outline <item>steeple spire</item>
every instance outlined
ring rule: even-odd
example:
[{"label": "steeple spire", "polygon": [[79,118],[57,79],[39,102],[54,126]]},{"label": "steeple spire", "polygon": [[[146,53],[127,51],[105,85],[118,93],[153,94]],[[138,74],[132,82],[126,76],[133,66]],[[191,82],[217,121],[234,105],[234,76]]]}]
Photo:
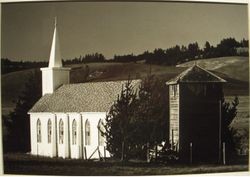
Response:
[{"label": "steeple spire", "polygon": [[59,40],[57,28],[57,17],[55,17],[55,24],[53,38],[50,54],[49,64],[49,68],[60,67],[62,67],[62,62],[60,50]]},{"label": "steeple spire", "polygon": [[57,25],[57,17],[55,17],[55,28]]},{"label": "steeple spire", "polygon": [[41,68],[42,74],[42,95],[54,93],[53,92],[62,85],[65,84],[69,84],[70,82],[70,68],[63,67],[62,65],[62,61],[60,51],[59,40],[57,28],[57,20],[55,16],[54,32],[51,49],[50,53],[49,66],[45,68]]}]

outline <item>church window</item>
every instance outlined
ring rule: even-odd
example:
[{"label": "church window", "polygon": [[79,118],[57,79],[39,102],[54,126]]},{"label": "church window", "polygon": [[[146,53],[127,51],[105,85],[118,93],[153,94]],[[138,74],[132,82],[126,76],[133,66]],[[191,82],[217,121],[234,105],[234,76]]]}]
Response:
[{"label": "church window", "polygon": [[101,119],[98,124],[98,142],[99,146],[103,146],[104,144],[104,140],[105,142],[103,133],[104,131],[104,127],[103,122]]},{"label": "church window", "polygon": [[90,131],[90,124],[88,120],[87,120],[85,124],[85,145],[90,145],[91,141],[90,143],[90,134],[91,136]]},{"label": "church window", "polygon": [[76,144],[77,134],[77,124],[75,119],[74,118],[72,125],[72,144],[75,145]]},{"label": "church window", "polygon": [[41,143],[41,137],[42,139],[41,134],[41,122],[39,118],[37,121],[37,142],[40,143]]},{"label": "church window", "polygon": [[52,129],[52,124],[50,119],[49,118],[47,126],[48,130],[47,129],[48,133],[48,143],[51,143]]},{"label": "church window", "polygon": [[60,119],[59,124],[59,144],[63,144],[64,136],[64,124],[62,119]]}]

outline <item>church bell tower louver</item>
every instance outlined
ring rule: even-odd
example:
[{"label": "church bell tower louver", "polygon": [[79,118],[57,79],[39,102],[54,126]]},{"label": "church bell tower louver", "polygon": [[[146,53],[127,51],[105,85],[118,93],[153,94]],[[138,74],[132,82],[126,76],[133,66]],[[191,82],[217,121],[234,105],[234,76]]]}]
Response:
[{"label": "church bell tower louver", "polygon": [[41,68],[42,74],[42,95],[49,94],[53,93],[57,88],[64,84],[69,84],[70,80],[70,68],[66,68],[62,66],[62,61],[60,51],[59,39],[57,25],[57,21],[55,18],[55,24],[53,38],[51,49],[50,53],[49,66],[45,68]]}]

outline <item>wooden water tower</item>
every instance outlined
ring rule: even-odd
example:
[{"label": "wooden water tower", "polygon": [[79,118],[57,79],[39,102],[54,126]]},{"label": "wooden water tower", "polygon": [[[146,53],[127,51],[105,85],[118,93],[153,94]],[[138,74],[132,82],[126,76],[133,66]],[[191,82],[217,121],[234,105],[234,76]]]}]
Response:
[{"label": "wooden water tower", "polygon": [[172,149],[176,150],[179,154],[182,161],[190,161],[190,157],[195,162],[205,162],[218,161],[219,153],[221,146],[219,142],[221,136],[219,132],[220,131],[221,109],[221,101],[223,97],[223,85],[226,81],[225,80],[195,64],[177,76],[166,83],[169,87],[169,111],[170,115],[169,134],[169,138]]}]

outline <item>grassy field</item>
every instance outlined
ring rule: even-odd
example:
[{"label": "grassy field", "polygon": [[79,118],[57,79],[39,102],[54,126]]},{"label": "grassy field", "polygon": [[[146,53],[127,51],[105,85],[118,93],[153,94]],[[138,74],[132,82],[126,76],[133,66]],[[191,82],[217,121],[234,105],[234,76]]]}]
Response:
[{"label": "grassy field", "polygon": [[26,70],[14,72],[2,75],[1,78],[1,90],[2,108],[2,113],[5,114],[12,110],[15,105],[16,100],[21,93],[24,88],[24,85],[29,75],[33,69],[28,69],[30,70]]},{"label": "grassy field", "polygon": [[[101,81],[118,80],[127,79],[129,74],[132,79],[138,79],[144,77],[151,71],[151,73],[166,81],[167,81],[181,72],[187,68],[185,67],[191,66],[194,62],[189,62],[179,65],[183,67],[173,67],[157,65],[149,65],[142,63],[88,63],[89,72],[89,76],[87,80],[90,82],[97,81]],[[198,63],[202,66],[214,72],[228,81],[225,85],[225,95],[249,95],[249,84],[248,80],[249,76],[249,72],[248,57],[224,57],[222,58],[218,58],[202,60],[198,60]],[[24,85],[31,70],[23,70],[25,71],[20,71],[6,74],[1,76],[2,82],[2,108],[3,114],[6,114],[12,110],[15,105],[15,102],[24,87]],[[78,64],[76,65],[72,65],[69,67],[79,68],[72,70],[71,75],[71,80],[74,82],[82,82],[84,72],[87,66],[83,64]]]},{"label": "grassy field", "polygon": [[148,164],[144,162],[129,162],[123,163],[115,161],[110,160],[105,162],[97,161],[71,160],[73,159],[61,159],[57,158],[55,159],[40,157],[36,157],[26,154],[4,154],[4,164],[5,174],[21,174],[44,175],[93,175],[97,176],[100,175],[104,176],[109,175],[163,175],[186,174],[193,174],[212,173],[225,172],[248,171],[248,165],[241,164],[225,165],[220,165],[216,164],[210,165],[204,165],[199,164],[189,165],[174,165],[152,164]]},{"label": "grassy field", "polygon": [[249,81],[249,61],[248,57],[232,56],[234,57],[224,57],[218,58],[204,59],[193,61],[188,62],[178,65],[180,67],[187,67],[192,66],[194,62],[195,62],[204,68],[210,70],[219,71],[217,72],[223,73],[235,79],[245,81]]}]

